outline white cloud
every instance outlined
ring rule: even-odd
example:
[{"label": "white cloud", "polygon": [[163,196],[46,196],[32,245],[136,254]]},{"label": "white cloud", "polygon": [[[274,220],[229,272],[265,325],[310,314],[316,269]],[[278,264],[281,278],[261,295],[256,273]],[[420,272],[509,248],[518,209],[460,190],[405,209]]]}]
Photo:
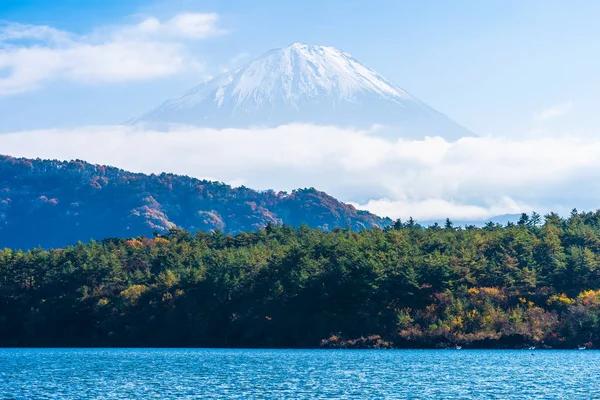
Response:
[{"label": "white cloud", "polygon": [[526,203],[520,203],[508,197],[505,197],[484,206],[468,204],[461,204],[454,201],[437,198],[410,201],[382,199],[372,200],[363,205],[359,204],[354,204],[359,208],[365,208],[376,214],[398,217],[402,217],[411,216],[418,221],[425,221],[442,220],[446,218],[457,221],[482,221],[499,215],[514,214],[532,210],[532,206]]},{"label": "white cloud", "polygon": [[478,220],[501,214],[536,211],[543,213],[550,211],[564,212],[574,207],[581,209],[597,207],[600,200],[600,171],[600,139],[580,140],[572,137],[539,139],[464,138],[452,143],[439,138],[389,141],[377,137],[371,132],[307,125],[290,125],[272,129],[242,130],[236,129],[216,130],[182,126],[167,133],[122,126],[90,127],[65,131],[45,130],[0,134],[0,153],[17,156],[66,159],[83,159],[92,162],[113,165],[132,171],[160,173],[164,171],[224,181],[236,185],[242,184],[259,189],[290,190],[294,188],[314,186],[343,200],[359,204],[378,214],[404,218],[412,216],[421,220],[449,217],[458,220]]},{"label": "white cloud", "polygon": [[115,36],[119,37],[130,38],[140,37],[149,38],[174,38],[179,39],[202,40],[221,34],[226,33],[226,31],[218,27],[219,18],[218,14],[212,13],[181,13],[168,20],[162,21],[154,17],[147,18],[135,25],[123,27],[116,30]]},{"label": "white cloud", "polygon": [[88,35],[82,36],[44,26],[9,24],[0,27],[0,69],[3,73],[0,77],[0,95],[9,95],[34,90],[55,79],[61,79],[79,82],[94,83],[117,82],[148,79],[175,74],[190,69],[202,69],[202,64],[188,52],[184,42],[188,40],[202,40],[225,32],[217,26],[218,14],[183,13],[164,21],[154,18],[147,18],[138,24],[100,29]]},{"label": "white cloud", "polygon": [[544,122],[565,116],[572,110],[573,106],[572,101],[562,103],[543,109],[539,111],[534,114],[534,121],[539,122]]},{"label": "white cloud", "polygon": [[31,40],[37,40],[46,42],[63,43],[70,41],[72,39],[72,35],[67,32],[61,31],[48,26],[29,25],[16,23],[11,23],[0,27],[0,43],[4,42],[20,40],[26,39]]}]

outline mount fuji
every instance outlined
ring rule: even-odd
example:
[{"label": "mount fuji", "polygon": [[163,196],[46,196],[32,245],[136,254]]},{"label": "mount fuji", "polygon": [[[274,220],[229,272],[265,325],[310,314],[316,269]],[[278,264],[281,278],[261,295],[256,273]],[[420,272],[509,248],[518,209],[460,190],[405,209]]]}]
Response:
[{"label": "mount fuji", "polygon": [[380,126],[379,132],[394,138],[420,138],[426,136],[440,136],[449,140],[473,135],[469,130],[458,124],[359,62],[346,52],[330,47],[294,43],[288,47],[272,50],[244,66],[203,83],[179,97],[171,99],[144,115],[129,122],[142,124],[157,128],[177,124],[183,124],[222,129],[229,128],[272,127],[293,123],[305,123],[369,129],[376,125]]}]

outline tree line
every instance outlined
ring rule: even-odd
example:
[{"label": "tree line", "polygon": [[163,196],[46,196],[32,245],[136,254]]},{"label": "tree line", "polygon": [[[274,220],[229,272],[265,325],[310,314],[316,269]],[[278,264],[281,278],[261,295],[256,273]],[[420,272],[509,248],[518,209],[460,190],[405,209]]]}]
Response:
[{"label": "tree line", "polygon": [[58,249],[0,250],[0,346],[191,346],[214,347],[447,347],[455,344],[475,348],[517,348],[532,345],[555,348],[600,345],[600,211],[579,213],[574,209],[570,216],[523,214],[516,224],[455,227],[449,219],[444,226],[423,227],[411,218],[405,222],[399,220],[387,228],[356,231],[340,228],[327,232],[315,228],[268,224],[264,229],[232,235],[217,231],[192,233],[177,229],[153,237],[113,238]]}]

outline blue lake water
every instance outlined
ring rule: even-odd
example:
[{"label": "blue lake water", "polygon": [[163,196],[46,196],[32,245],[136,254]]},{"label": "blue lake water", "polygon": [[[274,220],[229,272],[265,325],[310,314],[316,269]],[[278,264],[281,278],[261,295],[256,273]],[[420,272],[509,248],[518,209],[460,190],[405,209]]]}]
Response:
[{"label": "blue lake water", "polygon": [[387,351],[285,350],[143,349],[0,349],[0,399],[186,399],[209,398],[246,399],[261,398],[272,399],[337,398],[394,399],[399,398],[422,399],[458,398],[465,399],[512,399],[539,398],[600,399],[600,352],[592,351],[407,350]]}]

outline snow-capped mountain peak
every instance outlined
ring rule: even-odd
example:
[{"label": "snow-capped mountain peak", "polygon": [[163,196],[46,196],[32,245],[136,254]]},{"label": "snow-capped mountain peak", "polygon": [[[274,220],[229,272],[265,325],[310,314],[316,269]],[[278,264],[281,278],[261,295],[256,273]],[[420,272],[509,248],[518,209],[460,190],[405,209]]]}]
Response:
[{"label": "snow-capped mountain peak", "polygon": [[134,122],[167,124],[172,123],[199,125],[218,128],[262,126],[274,126],[296,122],[348,126],[362,128],[380,124],[395,130],[394,136],[411,136],[435,135],[456,137],[470,134],[467,130],[453,122],[359,62],[349,54],[332,47],[294,43],[286,47],[272,50],[244,66],[199,85],[183,95],[168,101]]},{"label": "snow-capped mountain peak", "polygon": [[262,92],[270,93],[281,89],[286,98],[292,100],[303,95],[331,95],[343,98],[352,98],[357,92],[370,91],[392,98],[404,98],[409,97],[406,93],[388,82],[376,73],[360,64],[350,55],[332,47],[318,46],[311,46],[300,43],[295,43],[287,47],[271,51],[262,58],[251,63],[237,71],[239,78],[234,93],[243,98]]}]

